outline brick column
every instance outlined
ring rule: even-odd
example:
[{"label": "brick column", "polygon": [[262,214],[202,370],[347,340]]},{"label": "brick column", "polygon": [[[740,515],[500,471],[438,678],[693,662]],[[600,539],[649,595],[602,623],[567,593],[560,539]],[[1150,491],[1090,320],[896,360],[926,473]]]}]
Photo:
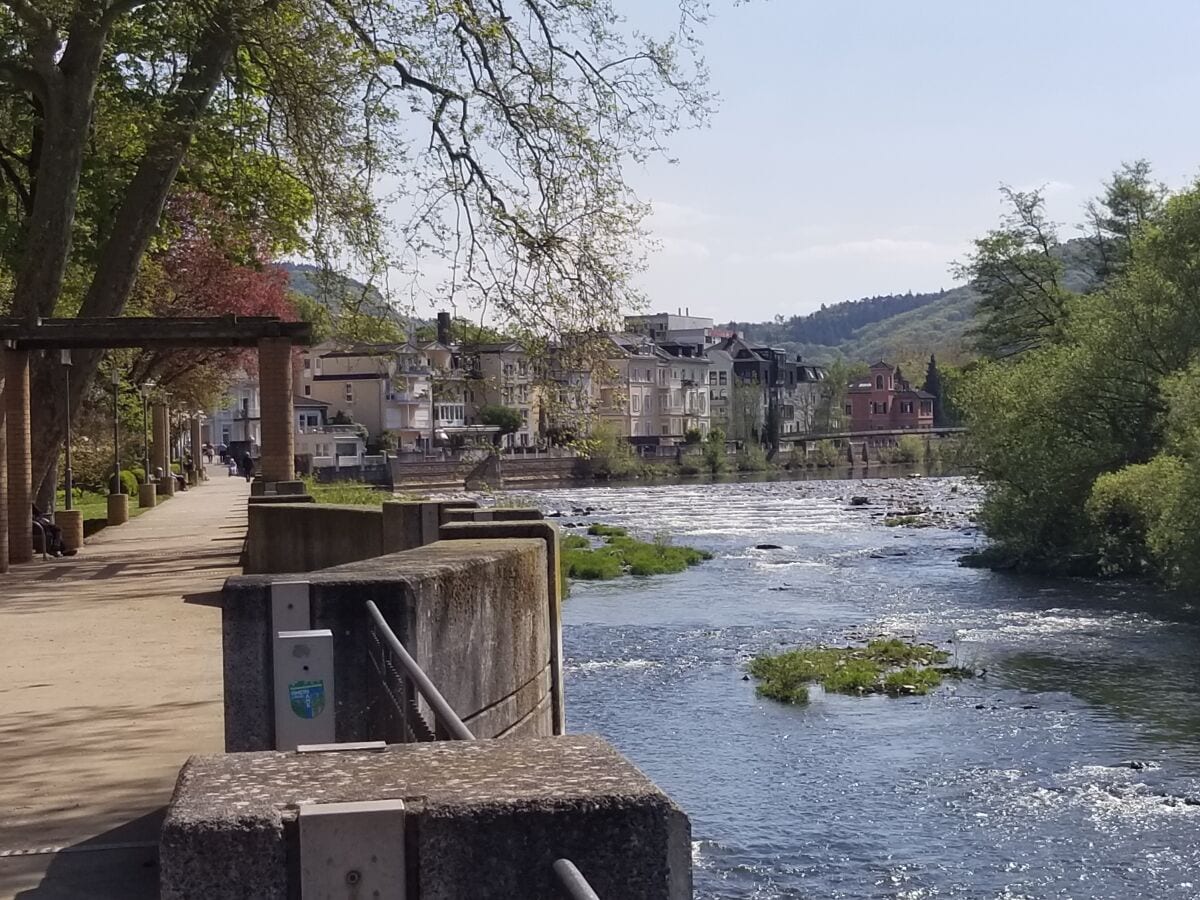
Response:
[{"label": "brick column", "polygon": [[5,379],[5,361],[6,351],[4,345],[0,342],[0,574],[7,572],[9,567],[8,504],[7,479],[7,451]]},{"label": "brick column", "polygon": [[33,498],[30,419],[30,375],[28,351],[17,350],[5,352],[5,403],[7,415],[8,524],[9,558],[13,564],[32,560],[32,523],[31,510]]},{"label": "brick column", "polygon": [[295,479],[294,462],[294,427],[293,418],[291,341],[286,338],[264,338],[258,343],[260,406],[262,447],[261,470],[264,480],[270,482],[291,481]]}]

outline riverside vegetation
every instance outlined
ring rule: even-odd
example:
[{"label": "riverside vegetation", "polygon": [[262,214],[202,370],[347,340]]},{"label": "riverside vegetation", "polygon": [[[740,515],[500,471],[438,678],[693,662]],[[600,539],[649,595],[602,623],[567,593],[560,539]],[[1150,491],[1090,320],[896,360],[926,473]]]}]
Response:
[{"label": "riverside vegetation", "polygon": [[747,666],[748,673],[761,681],[755,690],[760,696],[792,704],[808,703],[810,685],[819,683],[826,692],[855,695],[884,694],[891,696],[924,695],[941,685],[944,677],[961,677],[971,674],[969,670],[947,664],[951,654],[930,645],[908,643],[897,638],[871,640],[865,647],[815,647],[757,656]]},{"label": "riverside vegetation", "polygon": [[962,271],[980,291],[975,334],[985,357],[967,373],[955,391],[957,405],[966,412],[980,472],[989,490],[979,518],[994,543],[977,561],[983,564],[1082,574],[1149,576],[1181,588],[1200,584],[1200,181],[1174,194],[1153,180],[1147,163],[1123,165],[1087,210],[1095,288],[1070,290],[1055,248],[1061,246],[1038,193],[1006,191],[1012,212],[1000,228],[978,240]]},{"label": "riverside vegetation", "polygon": [[588,534],[601,540],[599,545],[581,535],[569,535],[562,538],[562,569],[566,577],[587,580],[609,580],[625,575],[646,576],[677,573],[712,558],[712,553],[690,547],[674,545],[665,534],[657,534],[652,542],[641,541],[629,535],[625,528],[594,523],[588,530]]}]

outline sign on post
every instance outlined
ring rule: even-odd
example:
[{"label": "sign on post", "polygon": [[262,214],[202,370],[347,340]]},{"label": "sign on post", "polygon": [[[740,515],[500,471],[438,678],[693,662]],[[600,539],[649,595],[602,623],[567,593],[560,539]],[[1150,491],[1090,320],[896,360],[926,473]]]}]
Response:
[{"label": "sign on post", "polygon": [[278,631],[273,647],[275,734],[276,750],[295,750],[301,744],[329,744],[335,741],[333,638],[330,629]]}]

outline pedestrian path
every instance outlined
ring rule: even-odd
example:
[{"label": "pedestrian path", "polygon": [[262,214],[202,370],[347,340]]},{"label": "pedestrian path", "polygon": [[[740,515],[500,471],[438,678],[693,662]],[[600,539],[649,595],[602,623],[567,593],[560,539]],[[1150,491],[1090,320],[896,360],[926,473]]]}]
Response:
[{"label": "pedestrian path", "polygon": [[189,755],[223,750],[220,588],[225,578],[236,573],[245,532],[248,484],[210,466],[211,480],[118,527],[101,530],[76,557],[23,564],[0,578],[0,898],[132,898],[157,896],[156,844],[158,824],[180,768]]}]

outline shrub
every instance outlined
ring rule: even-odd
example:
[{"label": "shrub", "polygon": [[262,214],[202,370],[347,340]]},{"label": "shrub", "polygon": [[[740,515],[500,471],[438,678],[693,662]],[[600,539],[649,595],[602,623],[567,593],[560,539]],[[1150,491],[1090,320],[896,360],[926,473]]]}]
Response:
[{"label": "shrub", "polygon": [[755,443],[747,443],[738,453],[736,459],[736,466],[739,471],[763,471],[770,467],[765,452],[761,446]]},{"label": "shrub", "polygon": [[612,426],[607,423],[600,423],[592,431],[583,448],[588,460],[593,477],[608,478],[634,477],[641,472],[642,466],[629,442]]},{"label": "shrub", "polygon": [[138,491],[138,480],[132,471],[123,469],[120,473],[120,487],[119,492],[128,495],[137,495]]},{"label": "shrub", "polygon": [[895,453],[896,460],[900,462],[914,463],[924,458],[924,443],[915,435],[904,435],[900,437]]},{"label": "shrub", "polygon": [[685,431],[684,438],[686,445],[696,445],[700,443],[703,437],[701,431],[697,428],[690,428]]},{"label": "shrub", "polygon": [[620,558],[602,549],[597,550],[577,548],[563,551],[563,568],[567,577],[585,580],[610,580],[621,576],[624,571]]},{"label": "shrub", "polygon": [[841,461],[842,455],[831,440],[823,440],[818,442],[815,446],[813,454],[815,458],[816,465],[820,467],[834,467]]},{"label": "shrub", "polygon": [[137,484],[143,484],[147,483],[146,473],[144,468],[141,465],[131,467],[128,471],[134,476]]},{"label": "shrub", "polygon": [[726,436],[722,429],[717,428],[710,431],[704,442],[702,453],[704,463],[712,474],[717,474],[727,469],[727,461],[725,449]]},{"label": "shrub", "polygon": [[864,693],[874,690],[878,685],[882,669],[881,665],[873,660],[853,657],[844,660],[831,671],[823,680],[824,689],[831,692],[849,694]]},{"label": "shrub", "polygon": [[591,543],[585,536],[569,534],[562,537],[560,541],[560,545],[562,550],[591,548]]}]

